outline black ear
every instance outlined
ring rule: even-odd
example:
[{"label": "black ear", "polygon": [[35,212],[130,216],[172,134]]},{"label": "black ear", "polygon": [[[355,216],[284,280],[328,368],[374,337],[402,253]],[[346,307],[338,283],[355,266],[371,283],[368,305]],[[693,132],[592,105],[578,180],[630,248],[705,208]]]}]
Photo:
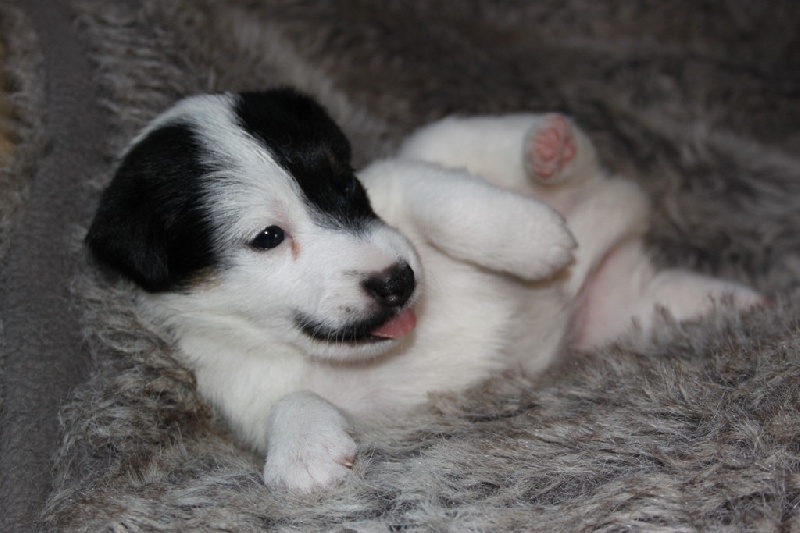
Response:
[{"label": "black ear", "polygon": [[377,218],[364,188],[354,175],[351,165],[351,146],[344,133],[322,106],[310,97],[292,89],[283,88],[260,92],[247,92],[238,94],[233,110],[242,128],[264,145],[278,164],[296,181],[308,201],[337,225],[344,224],[357,228]]},{"label": "black ear", "polygon": [[100,204],[86,238],[86,243],[96,259],[132,280],[147,291],[156,292],[174,289],[190,279],[200,271],[212,266],[214,258],[211,248],[211,228],[204,202],[204,179],[209,170],[202,161],[202,148],[191,128],[184,124],[172,124],[152,131],[129,150],[121,162],[110,184],[101,197]]}]

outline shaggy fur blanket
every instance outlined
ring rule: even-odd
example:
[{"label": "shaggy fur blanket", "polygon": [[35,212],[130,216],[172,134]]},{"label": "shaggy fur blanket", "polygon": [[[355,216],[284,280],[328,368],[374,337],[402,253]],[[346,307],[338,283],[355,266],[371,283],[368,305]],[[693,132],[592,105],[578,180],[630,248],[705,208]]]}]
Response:
[{"label": "shaggy fur blanket", "polygon": [[[629,339],[591,354],[564,354],[567,362],[533,381],[508,373],[462,395],[434,394],[429,404],[384,428],[367,428],[352,477],[330,492],[301,497],[271,492],[260,481],[261,460],[241,447],[197,394],[191,374],[175,361],[169,340],[134,310],[131,287],[104,279],[83,261],[80,240],[86,218],[58,245],[79,265],[69,282],[85,336],[83,345],[64,356],[91,362],[91,373],[61,405],[62,439],[53,463],[52,490],[37,523],[43,529],[94,531],[206,530],[507,531],[599,530],[603,531],[800,530],[800,133],[800,4],[791,1],[645,2],[570,0],[471,2],[213,0],[145,1],[74,0],[70,5],[80,40],[91,59],[91,89],[103,107],[105,125],[94,140],[106,158],[82,174],[82,187],[93,206],[119,151],[143,124],[180,97],[198,92],[253,89],[290,84],[317,96],[350,135],[359,165],[390,152],[412,128],[445,115],[558,110],[574,116],[593,138],[607,167],[638,180],[656,204],[647,246],[659,264],[681,266],[752,284],[772,298],[773,306],[741,316],[722,310],[707,319],[679,325],[664,317],[656,335]],[[5,352],[6,361],[26,354]]]}]

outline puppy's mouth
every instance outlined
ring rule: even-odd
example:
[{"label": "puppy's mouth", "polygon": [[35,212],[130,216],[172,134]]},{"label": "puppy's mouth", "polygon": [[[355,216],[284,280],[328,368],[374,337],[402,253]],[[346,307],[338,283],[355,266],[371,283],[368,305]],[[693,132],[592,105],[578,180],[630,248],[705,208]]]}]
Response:
[{"label": "puppy's mouth", "polygon": [[328,326],[308,315],[299,312],[294,320],[303,333],[318,341],[337,344],[365,344],[383,342],[403,338],[412,332],[416,325],[417,318],[412,308],[408,307],[397,312],[382,313],[375,317],[334,328]]}]

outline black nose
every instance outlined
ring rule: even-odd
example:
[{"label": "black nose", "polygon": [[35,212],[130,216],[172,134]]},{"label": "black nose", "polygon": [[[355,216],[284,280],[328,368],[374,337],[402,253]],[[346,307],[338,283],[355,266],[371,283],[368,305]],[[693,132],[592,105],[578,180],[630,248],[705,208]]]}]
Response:
[{"label": "black nose", "polygon": [[414,291],[415,287],[415,278],[414,271],[406,262],[397,263],[383,271],[362,281],[363,288],[380,303],[386,306],[393,307],[400,307],[406,303]]}]

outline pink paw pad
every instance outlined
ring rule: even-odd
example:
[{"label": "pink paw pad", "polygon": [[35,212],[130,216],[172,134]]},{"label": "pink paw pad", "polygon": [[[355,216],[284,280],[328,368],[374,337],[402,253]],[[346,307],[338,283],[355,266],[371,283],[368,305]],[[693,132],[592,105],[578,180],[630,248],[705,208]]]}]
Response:
[{"label": "pink paw pad", "polygon": [[557,178],[568,164],[574,159],[577,153],[575,138],[570,125],[564,116],[557,114],[553,114],[544,118],[542,123],[532,131],[529,139],[528,154],[530,169],[535,179],[544,182],[557,181]]}]

